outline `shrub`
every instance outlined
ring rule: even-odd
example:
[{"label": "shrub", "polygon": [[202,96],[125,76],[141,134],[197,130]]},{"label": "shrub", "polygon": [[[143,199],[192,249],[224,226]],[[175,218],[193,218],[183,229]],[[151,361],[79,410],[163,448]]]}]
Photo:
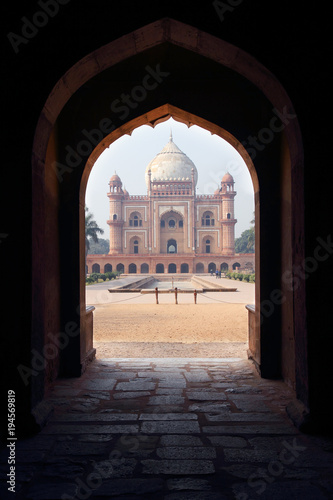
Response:
[{"label": "shrub", "polygon": [[86,284],[90,284],[94,283],[95,280],[90,276],[91,277],[86,278]]},{"label": "shrub", "polygon": [[249,282],[250,276],[249,274],[244,274],[243,277],[243,281]]},{"label": "shrub", "polygon": [[107,278],[107,277],[105,273],[101,273],[99,277],[100,280],[101,278],[104,282]]}]

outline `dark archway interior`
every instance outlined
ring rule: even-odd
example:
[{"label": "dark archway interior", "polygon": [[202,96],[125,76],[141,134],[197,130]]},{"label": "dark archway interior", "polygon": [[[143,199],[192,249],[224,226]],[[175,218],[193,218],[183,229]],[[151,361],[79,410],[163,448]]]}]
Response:
[{"label": "dark archway interior", "polygon": [[[4,339],[8,365],[6,375],[20,395],[17,412],[23,428],[38,419],[30,413],[42,399],[51,381],[60,374],[78,376],[81,370],[80,343],[77,335],[58,358],[50,361],[45,372],[31,367],[32,349],[42,350],[47,331],[62,332],[69,323],[80,326],[80,276],[83,269],[78,257],[80,253],[80,189],[84,163],[75,164],[76,156],[71,156],[71,170],[61,173],[61,182],[53,172],[44,173],[44,162],[37,162],[37,171],[31,172],[32,143],[40,113],[54,85],[80,59],[105,44],[167,15],[185,22],[247,51],[273,72],[285,88],[296,109],[303,137],[305,155],[304,176],[305,184],[291,185],[287,142],[284,132],[274,134],[272,140],[266,135],[253,154],[260,187],[260,272],[260,302],[271,304],[273,291],[282,289],[285,302],[276,305],[262,322],[262,348],[265,354],[261,368],[266,377],[278,377],[282,375],[296,387],[297,395],[311,411],[314,420],[323,422],[328,417],[325,379],[330,376],[330,365],[327,333],[331,330],[330,295],[327,291],[327,276],[331,274],[331,216],[326,206],[330,196],[329,183],[322,183],[319,190],[313,190],[313,169],[328,165],[325,148],[327,131],[319,117],[327,82],[325,50],[315,33],[319,24],[318,12],[293,10],[287,1],[272,9],[243,2],[221,21],[212,5],[202,2],[195,9],[192,2],[184,2],[181,9],[173,2],[148,3],[147,10],[133,3],[130,17],[124,6],[111,6],[103,1],[104,8],[92,9],[72,2],[63,7],[63,11],[15,54],[8,42],[4,57],[7,69],[8,97],[3,117],[7,132],[4,164],[12,166],[2,170],[3,190],[15,185],[15,197],[20,203],[8,210],[6,192],[1,197],[1,213],[7,215],[1,228],[1,262],[18,262],[24,267],[26,279],[20,286],[20,303],[17,302],[17,284],[12,285],[5,301],[5,331],[11,333]],[[68,101],[57,120],[48,148],[46,162],[68,165],[68,156],[105,119],[111,116],[115,129],[167,103],[200,117],[223,128],[248,145],[249,139],[268,127],[276,113],[270,101],[253,83],[235,71],[179,46],[164,42],[125,60],[102,72],[75,91],[68,82]],[[158,86],[134,107],[128,104],[123,112],[110,112],[110,106],[143,82],[147,74],[154,72]],[[26,4],[15,3],[4,15],[7,32],[21,29],[20,19],[26,12]],[[313,258],[320,242],[327,258],[318,260],[315,272],[310,271],[310,262],[304,275],[304,257]],[[305,219],[305,244],[286,223],[293,206],[292,214],[298,225]],[[20,365],[36,372],[24,384],[17,370]],[[5,267],[2,281],[12,284],[12,266]],[[289,292],[282,278],[287,270],[295,289]],[[303,255],[300,272],[294,268],[295,256]],[[292,158],[292,171],[302,164],[302,158]],[[317,72],[308,72],[309,61],[316,61]],[[301,208],[304,194],[306,210],[297,211],[298,195]],[[33,220],[38,222],[40,231],[31,232]],[[298,323],[295,353],[294,346],[296,319]],[[310,47],[309,25],[312,31]]]}]

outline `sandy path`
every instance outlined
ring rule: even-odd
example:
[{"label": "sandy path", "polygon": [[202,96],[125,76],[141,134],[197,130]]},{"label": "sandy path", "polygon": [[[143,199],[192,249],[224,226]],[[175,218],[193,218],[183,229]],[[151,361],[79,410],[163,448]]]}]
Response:
[{"label": "sandy path", "polygon": [[97,357],[167,357],[171,356],[180,357],[245,357],[247,344],[247,312],[244,304],[218,304],[129,304],[98,304],[94,313],[94,345],[97,349]]}]

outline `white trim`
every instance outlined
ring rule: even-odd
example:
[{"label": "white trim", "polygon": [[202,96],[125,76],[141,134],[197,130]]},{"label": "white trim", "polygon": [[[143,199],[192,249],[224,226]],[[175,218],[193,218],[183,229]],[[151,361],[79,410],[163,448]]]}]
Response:
[{"label": "white trim", "polygon": [[[202,232],[210,233],[211,232],[217,232],[217,238],[218,248],[220,248],[220,230],[218,229],[209,229],[211,230],[203,229],[197,229],[197,233]],[[197,248],[199,248],[199,236],[197,239]]]},{"label": "white trim", "polygon": [[197,222],[199,222],[199,208],[205,208],[217,207],[218,215],[218,220],[220,220],[220,204],[213,204],[206,205],[204,204],[199,204],[198,202],[196,203],[197,207]]},{"label": "white trim", "polygon": [[145,205],[142,206],[138,205],[124,205],[124,220],[126,223],[127,219],[127,210],[128,208],[132,210],[130,211],[136,211],[136,209],[140,208],[144,208],[144,221],[147,222],[147,206]]},{"label": "white trim", "polygon": [[127,240],[126,233],[136,233],[138,234],[143,233],[144,235],[144,239],[145,243],[144,245],[146,249],[147,247],[147,229],[142,229],[138,230],[134,229],[125,229],[124,232],[124,248],[127,248]]}]

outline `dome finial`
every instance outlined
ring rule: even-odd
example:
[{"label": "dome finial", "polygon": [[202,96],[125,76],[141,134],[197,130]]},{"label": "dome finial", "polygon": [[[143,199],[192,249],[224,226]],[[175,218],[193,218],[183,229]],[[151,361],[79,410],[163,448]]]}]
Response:
[{"label": "dome finial", "polygon": [[170,127],[170,132],[169,143],[170,141],[173,142],[172,130]]}]

